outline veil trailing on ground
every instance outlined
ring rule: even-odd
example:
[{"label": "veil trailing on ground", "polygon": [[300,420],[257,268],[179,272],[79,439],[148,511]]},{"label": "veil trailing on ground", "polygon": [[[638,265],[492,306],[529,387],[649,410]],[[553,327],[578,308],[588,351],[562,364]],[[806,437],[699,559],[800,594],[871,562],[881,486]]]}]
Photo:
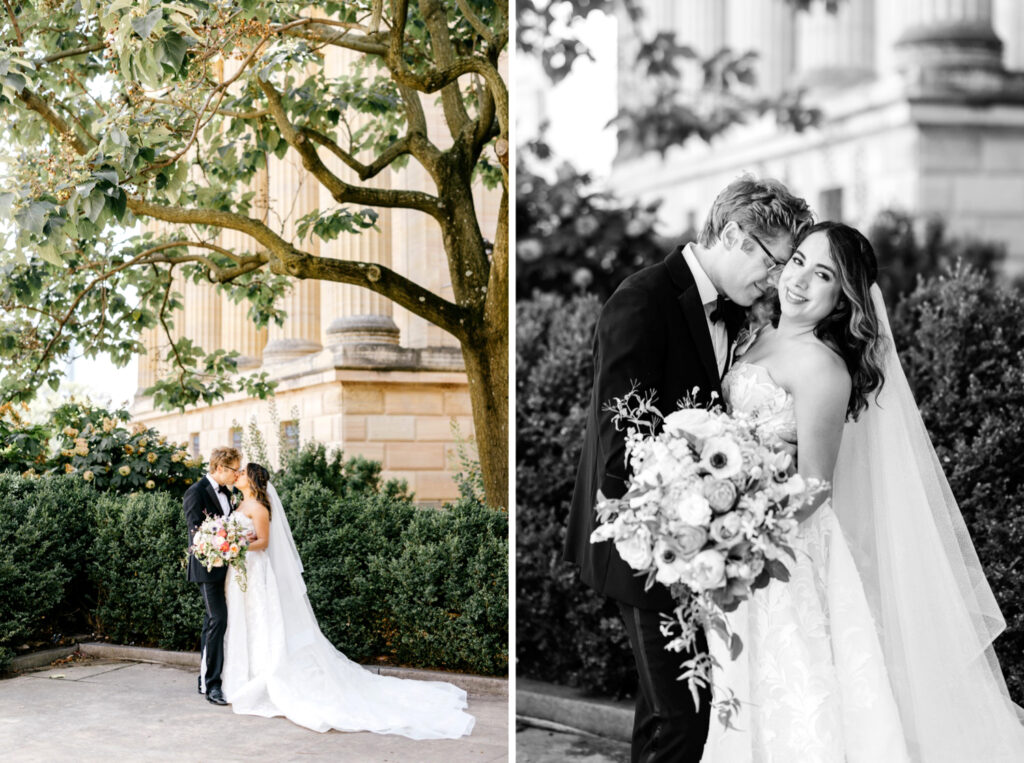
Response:
[{"label": "veil trailing on ground", "polygon": [[[322,634],[306,592],[302,563],[297,551],[286,512],[273,485],[268,485],[267,492],[271,510],[270,529],[265,561],[269,566],[259,585],[251,579],[247,594],[234,589],[229,603],[229,639],[226,666],[226,684],[235,679],[229,698],[235,712],[266,716],[284,715],[299,725],[321,732],[331,729],[399,734],[415,739],[453,739],[470,733],[476,720],[464,710],[468,704],[465,690],[441,681],[403,680],[395,677],[376,674],[347,658]],[[230,624],[232,601],[236,626]],[[259,576],[255,558],[253,576]]]},{"label": "veil trailing on ground", "polygon": [[846,424],[835,472],[833,506],[852,551],[873,612],[912,758],[924,762],[977,760],[994,761],[1024,760],[1024,728],[1019,721],[1020,710],[1011,701],[991,643],[1006,626],[924,425],[898,357],[880,291],[872,286],[873,303],[889,342],[882,391],[856,423]]},{"label": "veil trailing on ground", "polygon": [[319,633],[314,614],[306,594],[306,587],[302,576],[303,566],[295,544],[285,510],[273,484],[268,483],[267,494],[271,504],[271,516],[269,542],[267,549],[268,558],[275,573],[280,594],[283,618],[286,625],[286,636],[289,650],[294,650],[310,644]]}]

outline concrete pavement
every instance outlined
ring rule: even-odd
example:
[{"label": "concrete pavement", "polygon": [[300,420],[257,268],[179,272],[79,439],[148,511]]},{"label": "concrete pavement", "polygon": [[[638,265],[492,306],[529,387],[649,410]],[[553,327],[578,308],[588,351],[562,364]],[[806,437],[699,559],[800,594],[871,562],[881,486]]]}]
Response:
[{"label": "concrete pavement", "polygon": [[477,718],[473,734],[458,740],[413,741],[399,736],[338,732],[316,733],[281,718],[265,718],[233,714],[229,707],[214,706],[196,693],[196,671],[189,667],[99,658],[80,658],[0,681],[0,761],[171,761],[176,760],[259,761],[327,760],[343,762],[489,763],[508,760],[508,697],[503,695],[470,693],[468,711]]},{"label": "concrete pavement", "polygon": [[563,763],[568,760],[574,763],[630,763],[630,747],[626,743],[586,734],[552,725],[546,729],[518,722],[516,730],[516,763]]}]

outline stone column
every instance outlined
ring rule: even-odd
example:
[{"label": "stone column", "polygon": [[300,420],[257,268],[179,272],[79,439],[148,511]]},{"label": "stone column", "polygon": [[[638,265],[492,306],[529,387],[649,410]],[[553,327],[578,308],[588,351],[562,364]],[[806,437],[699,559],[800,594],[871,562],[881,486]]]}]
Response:
[{"label": "stone column", "polygon": [[690,0],[675,8],[674,27],[677,42],[691,47],[702,56],[709,57],[725,46],[726,36],[726,4],[721,0]]},{"label": "stone column", "polygon": [[142,392],[157,382],[158,376],[159,355],[158,350],[158,327],[144,329],[139,339],[145,348],[145,354],[138,355],[138,386],[136,397],[141,396]]},{"label": "stone column", "polygon": [[185,280],[183,298],[184,307],[178,319],[182,324],[183,334],[208,353],[221,348],[221,298],[214,285],[204,279],[197,283],[189,279]]},{"label": "stone column", "polygon": [[797,15],[797,33],[796,66],[798,84],[808,87],[840,87],[870,77],[874,70],[874,30],[875,0],[845,0],[834,14],[828,13],[823,4],[815,4],[806,12]]},{"label": "stone column", "polygon": [[[235,303],[223,295],[221,305],[221,346],[228,351],[240,352],[237,362],[240,372],[261,366],[263,348],[267,341],[267,327],[258,328],[248,315],[249,301]],[[263,222],[267,221],[269,198],[269,183],[268,172],[266,168],[257,171],[250,184],[251,189],[254,193],[251,216]],[[255,253],[258,249],[257,241],[240,232],[229,229],[222,229],[219,244],[239,255]]]},{"label": "stone column", "polygon": [[726,23],[726,43],[737,53],[753,50],[760,54],[755,68],[758,76],[757,89],[769,95],[778,93],[790,84],[794,67],[794,50],[795,22],[793,8],[784,0],[727,0]]},{"label": "stone column", "polygon": [[1002,71],[1002,45],[993,28],[992,0],[909,0],[905,5],[904,26],[896,43],[897,66],[903,71],[964,69]]},{"label": "stone column", "polygon": [[[325,328],[324,337],[325,344],[332,347],[348,345],[386,345],[398,347],[400,338],[399,329],[393,318],[393,303],[383,295],[355,285],[325,282],[321,322]],[[378,207],[377,229],[364,229],[359,234],[344,233],[336,240],[321,244],[321,255],[339,259],[378,264],[390,268],[392,264],[392,210]],[[387,169],[369,181],[360,180],[356,172],[328,152],[322,151],[329,168],[345,182],[381,188],[390,187],[391,170]],[[356,53],[333,47],[325,51],[325,68],[328,79],[343,75],[355,60]],[[353,112],[345,115],[353,130],[365,125],[371,117]],[[322,210],[338,206],[325,187],[318,192]],[[372,155],[363,154],[358,157],[361,162],[372,162]]]},{"label": "stone column", "polygon": [[1024,70],[1024,4],[1017,0],[995,0],[993,10],[993,21],[996,32],[1004,47],[1004,62],[1007,69],[1013,71],[1019,71]]},{"label": "stone column", "polygon": [[[317,240],[313,236],[301,242],[297,240],[296,228],[298,220],[318,206],[319,183],[305,171],[295,153],[290,151],[282,160],[269,156],[269,225],[297,247],[314,254],[318,254]],[[292,287],[281,301],[281,307],[287,314],[284,326],[271,325],[268,334],[268,341],[263,351],[264,363],[280,362],[318,352],[322,349],[320,338],[320,282],[316,280],[291,279]]]}]

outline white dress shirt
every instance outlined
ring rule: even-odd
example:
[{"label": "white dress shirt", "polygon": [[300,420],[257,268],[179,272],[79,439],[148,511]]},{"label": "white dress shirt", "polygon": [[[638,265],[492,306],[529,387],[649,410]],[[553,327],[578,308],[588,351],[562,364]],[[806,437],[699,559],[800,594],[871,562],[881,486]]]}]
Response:
[{"label": "white dress shirt", "polygon": [[705,310],[705,315],[718,367],[720,378],[724,373],[729,354],[729,342],[727,330],[724,321],[712,322],[709,315],[716,308],[719,293],[698,261],[691,244],[687,244],[683,249],[683,257],[695,279],[695,283]]},{"label": "white dress shirt", "polygon": [[205,477],[210,481],[213,486],[221,505],[224,516],[227,516],[231,510],[229,498],[219,491],[220,485],[213,479],[212,474],[209,474]]}]

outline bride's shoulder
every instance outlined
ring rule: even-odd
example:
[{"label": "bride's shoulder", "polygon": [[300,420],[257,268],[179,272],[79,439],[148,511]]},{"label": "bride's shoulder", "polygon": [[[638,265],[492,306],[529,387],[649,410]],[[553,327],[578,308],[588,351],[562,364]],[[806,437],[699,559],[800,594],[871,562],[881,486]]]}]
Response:
[{"label": "bride's shoulder", "polygon": [[252,518],[263,515],[269,516],[269,511],[266,506],[254,498],[246,498],[239,504],[238,509],[242,511]]},{"label": "bride's shoulder", "polygon": [[792,343],[787,352],[790,362],[786,364],[795,383],[799,386],[819,387],[824,386],[842,389],[850,385],[851,379],[849,371],[843,358],[830,347],[816,338],[810,338]]}]

